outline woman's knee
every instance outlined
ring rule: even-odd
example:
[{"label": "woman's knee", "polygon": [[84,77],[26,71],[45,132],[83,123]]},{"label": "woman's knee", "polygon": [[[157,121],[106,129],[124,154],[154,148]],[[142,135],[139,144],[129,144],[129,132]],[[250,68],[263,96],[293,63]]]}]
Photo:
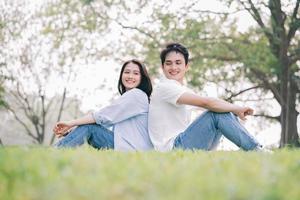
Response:
[{"label": "woman's knee", "polygon": [[76,128],[79,129],[88,129],[88,130],[95,127],[95,124],[83,124],[85,125],[80,125]]}]

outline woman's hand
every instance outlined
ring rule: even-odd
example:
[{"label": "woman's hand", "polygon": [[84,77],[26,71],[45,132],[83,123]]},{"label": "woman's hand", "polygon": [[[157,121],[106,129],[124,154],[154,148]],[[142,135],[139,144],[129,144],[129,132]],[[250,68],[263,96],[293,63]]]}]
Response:
[{"label": "woman's hand", "polygon": [[236,107],[238,108],[234,111],[232,112],[235,114],[242,120],[246,120],[247,119],[246,116],[249,115],[253,115],[254,111],[252,108],[248,107]]},{"label": "woman's hand", "polygon": [[56,123],[55,127],[54,127],[53,131],[55,134],[55,135],[59,137],[59,138],[65,135],[71,131],[74,126],[71,122],[62,122],[64,121]]},{"label": "woman's hand", "polygon": [[57,122],[54,128],[53,127],[53,132],[59,137],[61,137],[67,134],[75,128],[76,128],[76,126],[87,124],[92,124],[96,122],[92,114],[87,114],[87,115],[80,118],[74,119],[75,120],[65,121]]}]

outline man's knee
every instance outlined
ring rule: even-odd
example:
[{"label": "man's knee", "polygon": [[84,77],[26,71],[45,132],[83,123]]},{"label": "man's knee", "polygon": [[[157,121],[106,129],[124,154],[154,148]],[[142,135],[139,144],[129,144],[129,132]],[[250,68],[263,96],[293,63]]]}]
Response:
[{"label": "man's knee", "polygon": [[229,112],[218,112],[208,111],[210,115],[214,116],[223,117],[233,117],[234,116],[233,113]]}]

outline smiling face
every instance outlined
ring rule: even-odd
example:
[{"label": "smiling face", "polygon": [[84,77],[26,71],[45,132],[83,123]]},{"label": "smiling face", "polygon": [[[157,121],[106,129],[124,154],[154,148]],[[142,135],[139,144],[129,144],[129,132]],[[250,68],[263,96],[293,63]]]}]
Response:
[{"label": "smiling face", "polygon": [[129,62],[125,67],[123,72],[122,75],[122,83],[124,86],[126,91],[130,90],[131,89],[136,88],[141,82],[141,73],[138,65],[131,62]]},{"label": "smiling face", "polygon": [[175,80],[181,83],[182,85],[184,78],[185,74],[188,69],[188,66],[185,62],[184,56],[180,53],[175,51],[170,51],[166,56],[165,62],[163,64],[162,68],[165,76],[169,79]]}]

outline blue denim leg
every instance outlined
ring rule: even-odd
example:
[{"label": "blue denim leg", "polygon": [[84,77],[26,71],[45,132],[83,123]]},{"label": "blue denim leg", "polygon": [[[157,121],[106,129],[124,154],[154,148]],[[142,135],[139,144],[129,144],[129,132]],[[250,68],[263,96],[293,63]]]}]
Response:
[{"label": "blue denim leg", "polygon": [[218,113],[207,111],[201,115],[183,132],[176,137],[174,144],[174,148],[192,149],[196,149],[209,150],[213,149],[219,142],[221,135],[223,135],[239,147],[245,150],[252,150],[256,148],[259,144],[248,132],[239,122],[236,116],[231,113]]},{"label": "blue denim leg", "polygon": [[74,130],[54,145],[59,148],[66,147],[76,147],[81,145],[85,143],[86,142],[95,148],[100,149],[106,148],[107,149],[113,149],[114,147],[114,137],[113,132],[100,125],[96,124],[86,124],[88,125],[83,125],[79,126]]}]

